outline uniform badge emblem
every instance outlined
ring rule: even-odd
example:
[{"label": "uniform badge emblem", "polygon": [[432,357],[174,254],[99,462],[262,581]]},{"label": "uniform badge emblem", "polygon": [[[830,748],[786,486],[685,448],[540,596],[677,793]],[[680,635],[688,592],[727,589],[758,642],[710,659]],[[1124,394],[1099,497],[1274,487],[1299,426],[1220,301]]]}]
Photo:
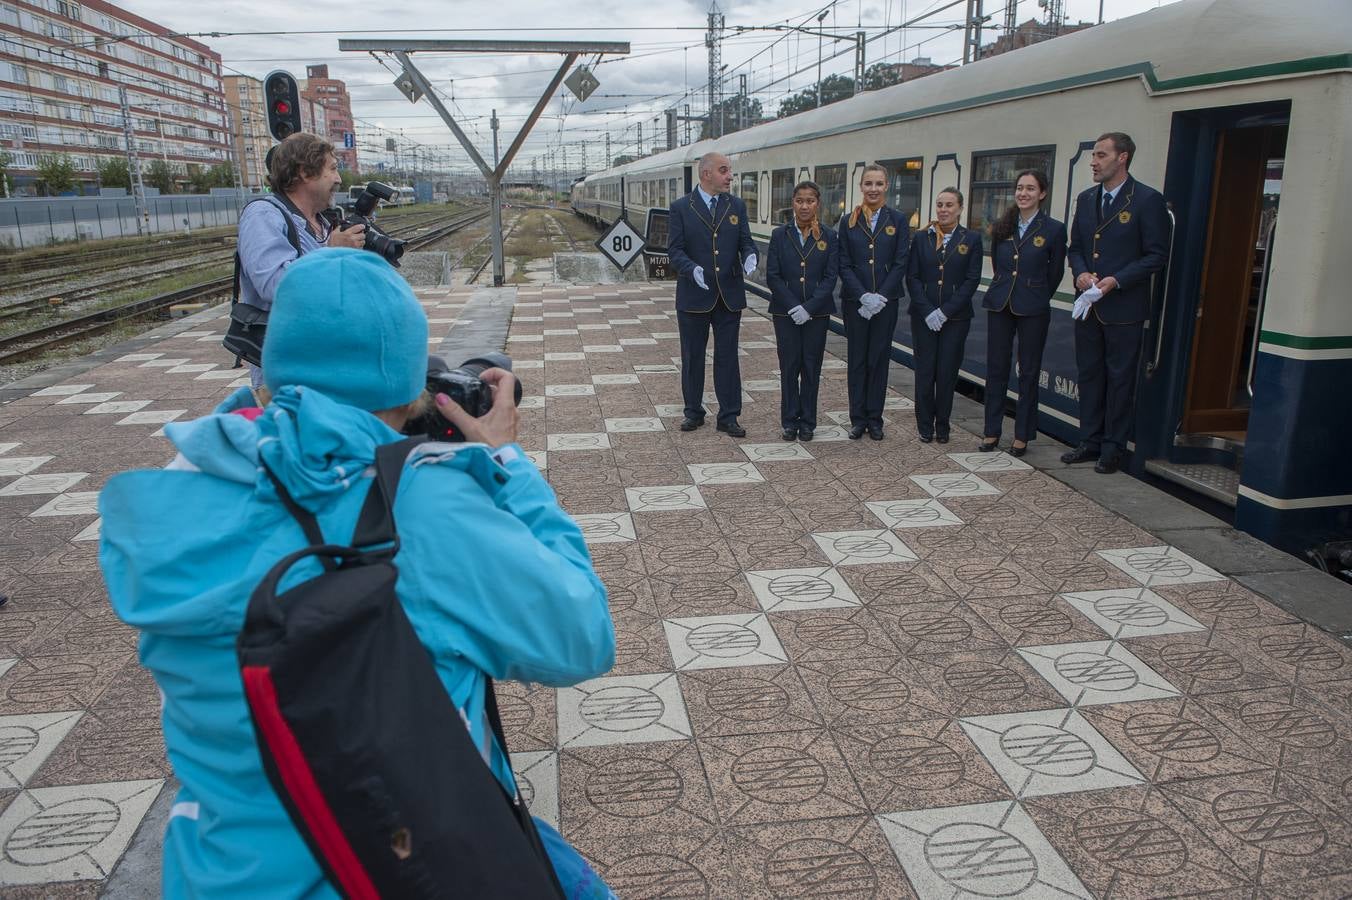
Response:
[{"label": "uniform badge emblem", "polygon": [[964,243],[960,243],[957,248],[960,255],[964,255],[968,254],[970,249],[968,245]]},{"label": "uniform badge emblem", "polygon": [[885,233],[890,236],[894,236],[897,231],[896,227],[893,225],[889,225],[885,227]]},{"label": "uniform badge emblem", "polygon": [[732,214],[729,218],[729,223],[735,226],[739,224],[739,218],[736,214]]},{"label": "uniform badge emblem", "polygon": [[1118,219],[1120,223],[1125,224],[1129,223],[1131,219],[1131,213],[1128,211],[1123,211],[1118,214]]},{"label": "uniform badge emblem", "polygon": [[827,251],[827,244],[825,240],[818,240],[816,245],[818,250],[823,251]]},{"label": "uniform badge emblem", "polygon": [[1035,236],[1033,242],[1035,246],[1040,248],[1044,246],[1046,242],[1045,238],[1041,236]]}]

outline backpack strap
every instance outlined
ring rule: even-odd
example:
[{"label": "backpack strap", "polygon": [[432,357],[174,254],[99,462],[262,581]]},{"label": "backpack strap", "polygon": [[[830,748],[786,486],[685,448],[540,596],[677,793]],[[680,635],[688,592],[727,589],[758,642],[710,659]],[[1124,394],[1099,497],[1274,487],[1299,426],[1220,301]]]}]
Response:
[{"label": "backpack strap", "polygon": [[427,436],[416,436],[380,446],[376,450],[375,476],[354,530],[351,546],[359,550],[391,545],[375,552],[392,557],[398,551],[399,543],[392,509],[397,490],[409,453],[418,445],[428,440]]},{"label": "backpack strap", "polygon": [[[280,480],[261,457],[259,461],[277,493],[284,507],[301,527],[310,545],[309,549],[327,545],[316,517],[297,503]],[[334,571],[338,566],[329,555],[318,555],[321,563],[326,571]]]},{"label": "backpack strap", "polygon": [[[298,259],[303,253],[300,242],[299,234],[292,217],[292,212],[296,211],[294,205],[284,198],[279,200],[273,194],[251,200],[245,204],[245,210],[250,205],[260,202],[266,202],[278,209],[282,212],[285,224],[288,241],[296,252]],[[232,292],[232,304],[239,302],[240,282],[242,266],[238,248],[234,255],[234,270]]]}]

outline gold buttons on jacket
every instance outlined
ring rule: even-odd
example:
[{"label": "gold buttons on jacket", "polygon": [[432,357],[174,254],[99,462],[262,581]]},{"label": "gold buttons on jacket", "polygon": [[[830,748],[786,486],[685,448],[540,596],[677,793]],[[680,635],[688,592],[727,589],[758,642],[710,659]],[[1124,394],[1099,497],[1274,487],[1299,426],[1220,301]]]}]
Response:
[{"label": "gold buttons on jacket", "polygon": [[875,244],[871,243],[868,246],[869,251],[874,249],[874,245]]},{"label": "gold buttons on jacket", "polygon": [[943,283],[943,279],[941,277],[938,281],[938,286],[942,288]]},{"label": "gold buttons on jacket", "polygon": [[800,275],[800,283],[805,283],[805,277],[801,277]]},{"label": "gold buttons on jacket", "polygon": [[717,256],[719,251],[715,248],[713,249],[713,253],[716,257]]},{"label": "gold buttons on jacket", "polygon": [[874,263],[874,259],[870,258],[868,261],[870,265],[873,265]]},{"label": "gold buttons on jacket", "polygon": [[1017,261],[1019,258],[1019,256],[1017,252],[1013,254],[1013,260]]},{"label": "gold buttons on jacket", "polygon": [[804,261],[800,261],[800,267],[805,268],[806,266],[806,262]]},{"label": "gold buttons on jacket", "polygon": [[1097,251],[1093,253],[1093,258],[1097,259],[1100,255]]}]

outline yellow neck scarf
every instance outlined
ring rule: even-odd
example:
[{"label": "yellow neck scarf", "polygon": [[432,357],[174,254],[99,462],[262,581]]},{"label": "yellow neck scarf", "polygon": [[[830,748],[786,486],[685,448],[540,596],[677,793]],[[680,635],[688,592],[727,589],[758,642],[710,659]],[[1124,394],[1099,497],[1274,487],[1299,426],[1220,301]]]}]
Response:
[{"label": "yellow neck scarf", "polygon": [[866,224],[872,220],[872,216],[886,204],[881,202],[877,207],[872,207],[865,203],[860,203],[852,212],[848,223],[851,228],[855,227],[862,214]]}]

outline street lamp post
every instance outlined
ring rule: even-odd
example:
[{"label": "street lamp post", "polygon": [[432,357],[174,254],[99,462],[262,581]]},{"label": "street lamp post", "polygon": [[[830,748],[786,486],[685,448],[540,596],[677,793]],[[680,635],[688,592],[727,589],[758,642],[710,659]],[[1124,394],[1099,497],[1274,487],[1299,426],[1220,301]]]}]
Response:
[{"label": "street lamp post", "polygon": [[[823,36],[819,29],[818,33],[819,43],[819,54],[817,72],[817,89],[816,108],[822,107],[822,59]],[[830,11],[830,6],[821,12],[815,19],[819,27]]]}]

